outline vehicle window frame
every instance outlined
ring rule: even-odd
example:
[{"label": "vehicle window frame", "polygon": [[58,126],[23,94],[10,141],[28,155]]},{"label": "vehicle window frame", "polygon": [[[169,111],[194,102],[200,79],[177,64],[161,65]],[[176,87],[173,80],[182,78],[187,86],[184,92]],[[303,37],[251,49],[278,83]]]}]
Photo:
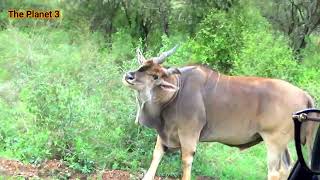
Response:
[{"label": "vehicle window frame", "polygon": [[[303,156],[301,146],[302,146],[300,138],[301,130],[301,124],[307,121],[310,121],[306,116],[304,120],[298,117],[302,115],[310,113],[319,113],[320,115],[320,109],[310,108],[310,109],[306,109],[301,111],[296,112],[293,116],[294,126],[294,131],[295,145],[296,151],[298,158],[298,160],[302,167],[303,168],[310,173],[311,173],[315,175],[320,175],[320,170],[318,171],[311,170],[307,165]],[[319,152],[320,148],[320,125],[317,130],[315,139],[313,143],[313,148],[311,156],[311,167],[318,166],[320,165],[320,156],[315,156],[316,152]],[[315,119],[311,121],[316,121]],[[320,121],[317,121],[318,122],[320,123]]]}]

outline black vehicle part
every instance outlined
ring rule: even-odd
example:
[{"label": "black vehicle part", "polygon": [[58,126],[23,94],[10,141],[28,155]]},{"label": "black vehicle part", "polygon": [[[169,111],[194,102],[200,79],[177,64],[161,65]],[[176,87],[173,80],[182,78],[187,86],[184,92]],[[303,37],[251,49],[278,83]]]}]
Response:
[{"label": "black vehicle part", "polygon": [[319,113],[320,115],[320,110],[312,108],[313,109],[306,109],[295,113],[292,118],[293,118],[295,131],[295,144],[296,150],[298,157],[298,161],[295,165],[288,179],[291,180],[296,180],[300,179],[307,180],[315,180],[319,179],[317,175],[320,175],[320,129],[318,128],[313,144],[313,148],[311,154],[311,162],[310,167],[308,167],[303,155],[301,147],[301,126],[304,122],[311,121],[319,122],[320,124],[320,118],[314,117],[309,117],[308,114],[311,113]]}]

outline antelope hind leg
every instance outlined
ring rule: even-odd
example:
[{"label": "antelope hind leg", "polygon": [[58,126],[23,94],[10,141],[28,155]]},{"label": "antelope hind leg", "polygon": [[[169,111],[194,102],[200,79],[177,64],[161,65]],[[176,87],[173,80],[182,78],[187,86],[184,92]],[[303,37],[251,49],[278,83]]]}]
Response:
[{"label": "antelope hind leg", "polygon": [[289,170],[291,165],[291,160],[288,149],[287,150],[287,145],[291,137],[280,134],[279,133],[280,137],[276,134],[267,134],[269,135],[263,134],[262,137],[265,143],[267,148],[268,168],[268,180],[286,180],[289,174]]}]

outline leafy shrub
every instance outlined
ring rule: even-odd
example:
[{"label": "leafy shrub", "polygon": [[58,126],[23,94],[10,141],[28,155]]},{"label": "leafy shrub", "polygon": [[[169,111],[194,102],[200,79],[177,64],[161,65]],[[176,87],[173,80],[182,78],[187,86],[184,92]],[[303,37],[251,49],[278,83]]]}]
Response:
[{"label": "leafy shrub", "polygon": [[319,69],[314,67],[315,68],[305,67],[304,65],[300,65],[299,70],[299,72],[295,78],[295,84],[296,84],[303,89],[305,89],[316,101],[316,107],[319,107],[320,103],[320,88],[319,90],[320,84],[319,80],[320,76],[320,72]]},{"label": "leafy shrub", "polygon": [[[142,166],[147,166],[145,159],[150,160],[155,136],[154,131],[137,128],[134,124],[136,104],[133,95],[135,94],[122,85],[121,79],[124,68],[136,67],[136,61],[126,59],[129,53],[135,51],[129,45],[127,53],[119,54],[115,51],[106,50],[105,44],[100,42],[99,34],[85,34],[89,32],[65,32],[57,30],[51,31],[45,28],[26,33],[11,29],[0,32],[0,39],[12,46],[16,50],[1,44],[1,65],[7,65],[13,79],[19,83],[21,104],[23,108],[19,110],[15,109],[11,111],[9,107],[1,109],[0,115],[8,117],[0,120],[2,125],[1,130],[0,147],[4,147],[1,154],[34,163],[38,163],[44,160],[53,158],[62,159],[71,167],[84,173],[89,173],[98,168],[110,168],[137,169]],[[17,123],[17,119],[24,121],[28,126],[24,128],[20,128]],[[115,63],[119,57],[123,58],[121,66]],[[114,40],[120,42],[122,34]],[[14,40],[9,40],[10,35],[16,37]],[[9,106],[2,102],[3,107]],[[31,41],[34,46],[28,46]],[[119,48],[115,42],[114,47]],[[46,45],[42,46],[45,41]]]},{"label": "leafy shrub", "polygon": [[122,29],[113,34],[112,41],[112,52],[111,50],[112,59],[114,59],[116,63],[121,64],[125,61],[129,59],[132,59],[132,54],[135,54],[135,52],[131,50],[135,49],[134,48],[134,41],[132,37],[130,36],[129,32],[124,29]]},{"label": "leafy shrub", "polygon": [[304,57],[304,59],[302,61],[305,66],[309,68],[320,68],[320,40],[319,35],[312,35],[307,41],[307,46],[304,50],[303,48],[302,57]]},{"label": "leafy shrub", "polygon": [[291,50],[283,37],[276,37],[270,32],[264,29],[260,29],[255,31],[245,31],[243,35],[245,41],[244,46],[241,52],[237,58],[235,62],[235,66],[233,70],[234,74],[248,75],[255,76],[270,77],[284,79],[288,80],[292,82],[294,79],[298,65],[294,59]]},{"label": "leafy shrub", "polygon": [[320,104],[320,80],[319,82],[320,74],[320,53],[319,40],[319,36],[315,35],[311,36],[307,45],[306,49],[303,50],[303,52],[302,56],[304,57],[299,68],[300,72],[298,77],[297,78],[298,84],[309,91],[317,101],[317,105],[319,106]]},{"label": "leafy shrub", "polygon": [[293,55],[292,50],[289,46],[288,40],[282,35],[272,31],[271,26],[258,12],[252,8],[244,13],[246,28],[243,30],[242,35],[244,42],[242,50],[236,58],[234,65],[234,67],[231,72],[232,74],[241,75],[258,76],[283,79],[290,82],[307,91],[318,101],[320,92],[318,87],[320,87],[317,80],[319,77],[319,72],[317,65],[308,63],[311,62],[318,62],[313,58],[316,58],[313,47],[308,47],[305,51],[305,62],[299,64]]},{"label": "leafy shrub", "polygon": [[221,71],[226,73],[230,71],[233,67],[233,62],[236,58],[240,51],[243,43],[242,36],[242,19],[241,15],[237,15],[236,11],[228,13],[224,12],[225,11],[212,10],[208,16],[201,22],[199,31],[197,33],[192,46],[193,54],[193,59],[200,63],[209,65]]},{"label": "leafy shrub", "polygon": [[270,28],[269,23],[256,11],[252,10],[244,14],[246,26],[242,33],[242,36],[244,41],[243,48],[239,54],[236,58],[233,73],[236,74],[256,76],[269,77],[284,79],[293,82],[296,73],[297,67],[297,62],[293,59],[292,51],[289,46],[286,39],[283,36],[275,34]]}]

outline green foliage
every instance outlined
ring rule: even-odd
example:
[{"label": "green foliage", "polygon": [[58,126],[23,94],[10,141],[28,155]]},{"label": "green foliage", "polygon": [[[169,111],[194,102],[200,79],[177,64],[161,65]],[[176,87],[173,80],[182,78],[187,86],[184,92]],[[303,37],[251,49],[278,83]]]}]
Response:
[{"label": "green foliage", "polygon": [[302,56],[304,57],[303,62],[304,65],[309,68],[320,69],[320,39],[319,34],[317,35],[312,35],[308,40],[308,45],[303,51]]},{"label": "green foliage", "polygon": [[[3,46],[2,60],[10,57],[11,64],[19,61],[18,66],[10,66],[12,72],[20,72],[14,76],[18,82],[23,82],[20,97],[21,103],[27,108],[22,111],[33,115],[26,124],[31,124],[27,134],[20,130],[14,133],[13,140],[6,138],[2,141],[15,142],[10,146],[13,156],[32,162],[38,162],[47,158],[61,158],[65,160],[74,168],[86,173],[90,172],[96,167],[96,163],[102,164],[107,163],[109,167],[118,162],[111,158],[109,162],[104,159],[113,154],[118,154],[118,149],[126,143],[122,141],[129,121],[127,114],[134,111],[134,101],[130,101],[131,97],[126,95],[128,91],[123,88],[120,80],[121,76],[116,65],[108,59],[108,55],[96,46],[100,43],[95,41],[95,35],[86,36],[84,31],[81,37],[71,32],[67,33],[56,31],[51,32],[46,29],[39,30],[28,35],[12,29],[7,31],[1,32],[0,36],[19,51],[19,54],[12,50],[10,46]],[[6,40],[10,33],[14,34],[19,42]],[[124,102],[133,102],[128,106],[118,106]],[[9,132],[10,122],[3,129]],[[29,46],[27,42],[33,42],[33,46]],[[47,42],[47,46],[41,46],[43,42]],[[123,97],[117,100],[113,97]],[[30,141],[29,138],[39,141]],[[93,161],[98,158],[101,161]],[[34,161],[34,157],[39,158]],[[6,61],[3,65],[10,62]],[[29,58],[20,58],[24,56]],[[11,118],[19,118],[14,116]]]},{"label": "green foliage", "polygon": [[320,80],[319,82],[320,74],[320,53],[319,34],[318,36],[314,35],[315,36],[311,36],[307,46],[304,50],[302,55],[304,58],[299,69],[300,70],[299,77],[297,78],[299,86],[304,87],[318,102],[317,104],[319,107],[320,103]]},{"label": "green foliage", "polygon": [[1,156],[6,156],[14,158],[18,158],[23,160],[27,160],[30,162],[37,163],[48,155],[50,150],[47,146],[49,134],[47,130],[37,131],[33,126],[33,115],[27,112],[23,104],[18,104],[14,106],[16,107],[11,107],[4,102],[2,100],[0,103],[0,116],[2,117],[0,131],[0,146],[2,150],[0,153]]},{"label": "green foliage", "polygon": [[112,51],[111,55],[113,56],[112,59],[114,59],[116,63],[121,64],[129,59],[133,59],[132,58],[135,53],[134,49],[134,45],[135,41],[134,40],[127,31],[128,30],[123,29],[113,34],[112,41]]},{"label": "green foliage", "polygon": [[244,43],[241,51],[235,60],[234,67],[231,72],[232,74],[239,75],[244,75],[277,78],[288,81],[307,91],[319,102],[320,92],[318,87],[320,87],[318,81],[320,73],[317,62],[320,62],[320,60],[317,55],[316,46],[311,43],[304,51],[305,60],[299,64],[295,59],[291,48],[290,48],[288,40],[282,35],[272,31],[271,26],[259,13],[260,12],[251,7],[249,11],[245,11],[244,15],[246,27],[242,33],[243,41]]},{"label": "green foliage", "polygon": [[[259,13],[255,11],[251,11],[246,13],[245,17],[247,26],[242,33],[243,41],[244,42],[243,47],[241,51],[235,60],[235,66],[233,70],[233,74],[240,74],[244,75],[257,76],[277,78],[284,79],[293,82],[296,72],[298,64],[294,59],[292,52],[286,40],[283,36],[279,35],[275,35],[270,29],[270,25],[263,19]],[[259,21],[255,20],[259,18]]]},{"label": "green foliage", "polygon": [[319,69],[314,67],[312,68],[308,68],[303,65],[300,65],[299,69],[299,73],[296,77],[296,79],[295,84],[304,89],[316,100],[316,107],[319,107],[320,103],[320,88],[319,90],[320,84],[319,80],[320,76],[320,71]]},{"label": "green foliage", "polygon": [[237,56],[240,52],[243,42],[242,37],[242,27],[241,16],[237,15],[236,12],[231,12],[227,13],[223,11],[212,10],[210,14],[204,19],[200,25],[200,30],[198,31],[194,40],[194,44],[192,48],[194,55],[193,59],[195,59],[200,63],[209,65],[223,72],[229,72],[232,68],[235,60]]}]

